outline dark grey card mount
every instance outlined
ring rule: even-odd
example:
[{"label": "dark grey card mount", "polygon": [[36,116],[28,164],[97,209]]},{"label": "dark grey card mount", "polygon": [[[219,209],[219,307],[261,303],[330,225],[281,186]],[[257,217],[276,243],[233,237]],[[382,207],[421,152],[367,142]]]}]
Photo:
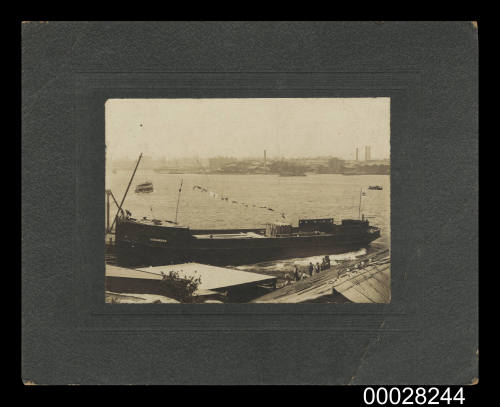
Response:
[{"label": "dark grey card mount", "polygon": [[[120,62],[99,65],[98,59],[86,61],[73,55],[69,66],[55,68],[63,77],[53,79],[57,85],[39,97],[34,93],[37,74],[28,69],[36,62],[34,30],[47,34],[47,28],[26,28],[25,33],[23,143],[23,217],[50,212],[51,206],[61,212],[56,226],[37,216],[38,233],[23,221],[23,379],[43,384],[335,384],[470,383],[477,377],[477,276],[476,253],[471,251],[477,238],[476,210],[477,94],[477,32],[465,22],[444,24],[404,23],[358,23],[356,53],[350,53],[349,26],[339,23],[263,24],[268,33],[302,36],[316,27],[322,40],[335,42],[330,63],[315,64],[297,55],[291,70],[279,69],[265,57],[260,63],[233,65],[229,56],[217,53],[215,43],[208,50],[220,58],[217,65],[188,59],[181,49],[182,61],[168,59],[180,55],[162,48],[150,61]],[[115,98],[319,98],[389,97],[391,101],[391,300],[390,304],[106,304],[104,300],[104,250],[105,102]],[[108,40],[117,47],[121,42],[118,33],[125,23],[82,25],[69,22],[70,38],[81,30],[84,40],[76,38],[77,44],[94,37],[89,29],[111,33]],[[191,33],[211,33],[210,43],[225,33],[224,23],[186,23]],[[157,37],[166,39],[173,28],[167,24],[153,23]],[[464,53],[442,38],[453,38],[468,47],[468,58],[459,58]],[[146,23],[130,23],[138,30],[133,36],[152,36]],[[60,41],[64,49],[60,26],[45,36],[45,41]],[[37,127],[37,117],[45,124],[48,114],[60,127]],[[34,188],[37,183],[46,185],[60,199],[46,198],[46,191]],[[470,239],[455,241],[457,221]],[[252,31],[252,23],[234,23],[237,31]],[[383,44],[390,39],[401,54],[393,53]],[[239,36],[232,40],[251,53],[245,41]],[[280,42],[287,56],[295,55],[290,45]],[[103,51],[110,45],[101,40],[94,47]],[[131,59],[145,51],[129,49]],[[378,45],[386,60],[370,49]],[[63,62],[68,54],[50,56]],[[46,247],[49,253],[37,251],[34,247]],[[228,60],[225,69],[220,69],[221,60]],[[54,149],[41,149],[48,144],[58,146]],[[452,157],[461,158],[462,166],[453,161]],[[195,44],[192,53],[202,52]],[[284,55],[273,56],[283,63]],[[459,192],[463,198],[452,201]]]}]

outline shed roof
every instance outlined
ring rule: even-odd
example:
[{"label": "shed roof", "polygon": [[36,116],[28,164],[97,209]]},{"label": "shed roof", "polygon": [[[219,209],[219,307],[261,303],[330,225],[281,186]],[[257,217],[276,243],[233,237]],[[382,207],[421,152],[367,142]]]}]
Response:
[{"label": "shed roof", "polygon": [[249,272],[228,268],[196,263],[179,264],[141,268],[135,269],[106,265],[106,277],[115,277],[137,279],[143,279],[162,280],[161,272],[166,274],[171,271],[177,271],[181,278],[197,277],[201,277],[201,282],[197,290],[210,290],[246,284],[270,282],[276,280],[276,277],[263,274]]},{"label": "shed roof", "polygon": [[254,273],[228,268],[196,263],[186,263],[180,264],[150,267],[136,269],[139,271],[156,274],[161,278],[161,272],[167,273],[173,270],[179,273],[180,278],[193,277],[201,277],[201,282],[198,288],[201,290],[211,290],[240,285],[255,283],[270,282],[277,279],[276,277],[262,274]]}]

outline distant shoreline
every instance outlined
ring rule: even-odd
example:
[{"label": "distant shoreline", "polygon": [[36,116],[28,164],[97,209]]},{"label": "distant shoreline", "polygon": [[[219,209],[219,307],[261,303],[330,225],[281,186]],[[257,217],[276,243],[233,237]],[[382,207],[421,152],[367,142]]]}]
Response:
[{"label": "distant shoreline", "polygon": [[[278,173],[269,173],[233,172],[198,172],[194,171],[178,172],[166,173],[158,172],[153,169],[140,169],[137,171],[151,171],[156,173],[160,175],[256,175],[275,176],[289,178],[289,177],[294,178],[303,178],[303,176],[290,175],[282,176]],[[376,175],[385,175],[389,176],[391,173],[329,173],[323,172],[319,173],[313,172],[306,172],[305,174],[308,176],[321,175],[341,175],[345,176]],[[133,171],[133,169],[115,169],[110,172],[112,173],[116,172]]]}]

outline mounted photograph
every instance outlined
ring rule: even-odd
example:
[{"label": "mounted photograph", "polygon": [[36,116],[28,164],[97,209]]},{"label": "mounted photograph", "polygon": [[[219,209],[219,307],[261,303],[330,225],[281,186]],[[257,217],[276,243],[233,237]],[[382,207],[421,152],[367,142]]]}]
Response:
[{"label": "mounted photograph", "polygon": [[390,97],[367,98],[255,98],[197,99],[108,99],[105,105],[105,214],[104,237],[106,252],[104,299],[106,303],[120,304],[141,303],[167,304],[172,303],[389,303],[391,299],[390,270]]}]

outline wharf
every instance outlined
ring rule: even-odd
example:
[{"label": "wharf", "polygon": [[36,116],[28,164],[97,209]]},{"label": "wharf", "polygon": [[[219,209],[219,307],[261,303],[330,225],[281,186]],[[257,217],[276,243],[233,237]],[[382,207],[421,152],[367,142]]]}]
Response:
[{"label": "wharf", "polygon": [[325,270],[306,279],[295,282],[251,301],[255,303],[286,303],[317,302],[321,297],[321,302],[330,298],[332,302],[377,303],[390,303],[390,251],[386,249],[375,253],[371,253],[359,258]]}]

